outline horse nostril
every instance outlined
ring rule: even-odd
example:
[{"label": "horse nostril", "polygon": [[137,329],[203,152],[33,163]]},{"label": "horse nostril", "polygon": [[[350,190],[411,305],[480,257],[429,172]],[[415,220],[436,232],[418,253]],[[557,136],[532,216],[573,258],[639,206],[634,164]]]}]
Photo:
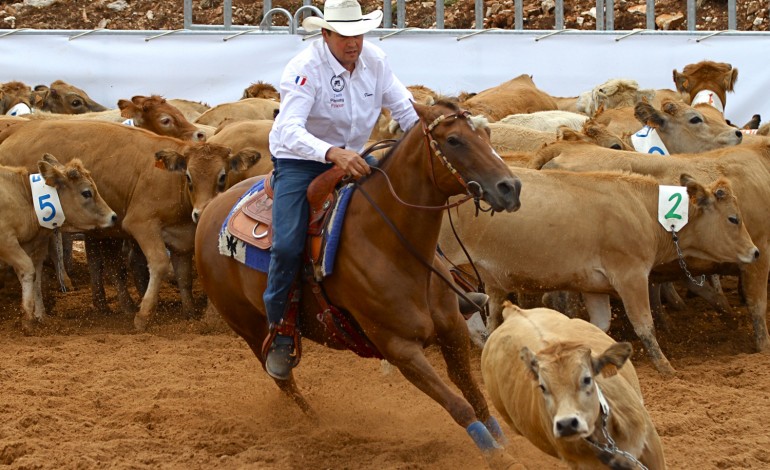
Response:
[{"label": "horse nostril", "polygon": [[755,249],[754,254],[754,259],[758,259],[760,256],[760,251],[757,249]]},{"label": "horse nostril", "polygon": [[111,217],[111,221],[113,224],[117,223],[118,219],[118,217],[114,212]]}]

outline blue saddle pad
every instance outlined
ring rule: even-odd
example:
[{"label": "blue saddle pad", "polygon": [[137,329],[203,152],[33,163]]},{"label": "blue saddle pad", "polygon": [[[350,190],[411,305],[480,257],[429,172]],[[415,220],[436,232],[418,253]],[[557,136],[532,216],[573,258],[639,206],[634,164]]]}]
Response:
[{"label": "blue saddle pad", "polygon": [[[253,195],[264,189],[264,180],[260,180],[242,195],[228,214],[219,232],[219,250],[220,254],[231,257],[248,266],[261,272],[267,273],[269,268],[270,256],[269,250],[263,250],[248,244],[231,234],[227,227],[230,219]],[[332,273],[337,250],[344,221],[344,216],[350,197],[355,189],[352,182],[341,189],[327,227],[326,242],[322,256],[321,270],[322,276],[327,276]]]}]

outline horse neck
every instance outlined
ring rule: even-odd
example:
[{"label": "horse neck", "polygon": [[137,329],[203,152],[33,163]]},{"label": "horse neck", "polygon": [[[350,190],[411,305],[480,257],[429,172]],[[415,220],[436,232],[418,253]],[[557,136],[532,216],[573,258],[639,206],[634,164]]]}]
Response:
[{"label": "horse neck", "polygon": [[[446,204],[449,194],[438,187],[432,177],[432,170],[436,172],[437,177],[447,171],[437,158],[428,149],[428,145],[418,123],[417,127],[408,132],[393,150],[391,155],[382,162],[381,170],[386,173],[396,195],[407,204],[429,207],[437,207]],[[376,203],[404,236],[422,250],[432,254],[436,247],[443,211],[435,209],[418,209],[403,205],[394,197],[383,175],[375,174],[365,187]]]}]

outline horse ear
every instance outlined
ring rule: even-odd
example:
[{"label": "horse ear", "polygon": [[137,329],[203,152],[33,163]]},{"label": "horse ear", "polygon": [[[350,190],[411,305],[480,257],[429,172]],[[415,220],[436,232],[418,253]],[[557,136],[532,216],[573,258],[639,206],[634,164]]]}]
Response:
[{"label": "horse ear", "polygon": [[422,119],[427,119],[428,113],[429,115],[430,106],[420,104],[416,102],[412,101],[411,103],[419,117]]}]

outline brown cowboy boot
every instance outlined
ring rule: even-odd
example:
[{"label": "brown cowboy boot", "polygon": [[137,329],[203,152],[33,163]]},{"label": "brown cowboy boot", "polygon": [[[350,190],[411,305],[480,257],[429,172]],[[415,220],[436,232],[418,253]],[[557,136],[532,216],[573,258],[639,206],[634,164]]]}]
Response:
[{"label": "brown cowboy boot", "polygon": [[489,296],[483,293],[475,292],[467,292],[465,294],[471,302],[469,302],[462,297],[458,296],[460,311],[463,315],[471,314],[477,310],[477,306],[483,308],[487,304],[489,300]]}]

